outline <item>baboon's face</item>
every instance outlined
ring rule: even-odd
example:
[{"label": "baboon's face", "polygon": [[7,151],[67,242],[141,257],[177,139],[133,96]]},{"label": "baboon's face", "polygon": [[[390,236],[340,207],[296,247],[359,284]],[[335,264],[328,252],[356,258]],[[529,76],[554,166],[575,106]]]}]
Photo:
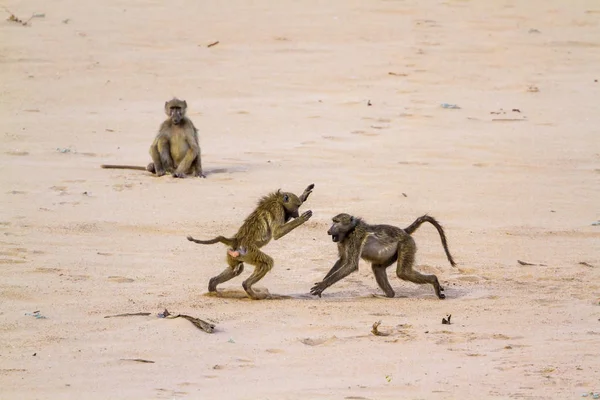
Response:
[{"label": "baboon's face", "polygon": [[186,101],[182,101],[177,99],[172,100],[165,103],[165,111],[168,116],[175,125],[180,124],[184,117],[186,111],[187,105]]},{"label": "baboon's face", "polygon": [[299,215],[299,208],[302,204],[302,201],[295,194],[287,192],[281,193],[282,199],[282,203],[285,210],[286,219],[285,217],[286,222],[292,218],[297,218]]},{"label": "baboon's face", "polygon": [[327,232],[327,234],[332,236],[332,242],[339,242],[343,241],[348,234],[355,228],[357,223],[356,219],[353,216],[343,213],[332,218],[333,223]]}]

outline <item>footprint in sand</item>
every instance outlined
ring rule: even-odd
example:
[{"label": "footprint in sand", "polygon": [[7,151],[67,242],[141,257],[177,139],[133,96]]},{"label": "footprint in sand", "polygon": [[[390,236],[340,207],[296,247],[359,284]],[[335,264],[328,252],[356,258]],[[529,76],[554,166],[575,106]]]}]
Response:
[{"label": "footprint in sand", "polygon": [[25,156],[30,154],[26,151],[20,151],[16,150],[14,151],[9,151],[4,154],[16,156]]},{"label": "footprint in sand", "polygon": [[359,130],[355,130],[357,131],[351,131],[350,133],[355,135],[368,136],[378,136],[381,134],[375,133],[367,132]]},{"label": "footprint in sand", "polygon": [[165,398],[170,399],[176,397],[182,397],[188,395],[188,392],[171,390],[169,389],[160,388],[156,388],[157,393],[157,397],[160,398]]},{"label": "footprint in sand", "polygon": [[59,268],[40,267],[38,267],[32,272],[37,273],[59,273],[63,271]]},{"label": "footprint in sand", "polygon": [[27,249],[23,248],[8,248],[0,252],[0,264],[19,264],[27,262],[26,257]]},{"label": "footprint in sand", "polygon": [[334,343],[339,339],[335,336],[332,336],[328,338],[308,338],[300,339],[300,342],[306,345],[310,346],[329,345]]},{"label": "footprint in sand", "polygon": [[133,186],[133,184],[129,183],[125,184],[117,184],[113,185],[113,190],[120,192],[126,189],[131,189]]}]

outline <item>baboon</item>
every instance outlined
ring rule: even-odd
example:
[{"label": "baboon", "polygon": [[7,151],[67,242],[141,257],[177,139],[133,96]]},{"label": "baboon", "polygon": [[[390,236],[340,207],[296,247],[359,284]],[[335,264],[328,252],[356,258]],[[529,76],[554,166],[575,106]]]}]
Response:
[{"label": "baboon", "polygon": [[162,124],[151,146],[149,151],[153,161],[146,167],[126,165],[102,165],[102,168],[117,169],[123,169],[146,170],[159,176],[170,173],[177,178],[185,178],[186,174],[191,174],[198,177],[205,177],[202,172],[201,157],[197,130],[190,119],[186,117],[187,104],[185,100],[173,99],[165,103],[164,110],[168,117]]},{"label": "baboon", "polygon": [[230,238],[221,236],[208,240],[198,240],[190,236],[186,237],[190,241],[202,244],[212,244],[220,242],[230,247],[227,253],[227,261],[228,265],[222,273],[210,279],[208,287],[209,292],[216,292],[218,285],[231,279],[241,274],[244,268],[244,262],[255,266],[254,271],[249,278],[244,281],[242,285],[249,297],[253,299],[264,299],[268,295],[256,293],[251,287],[266,275],[274,265],[272,257],[259,250],[272,239],[277,240],[310,219],[313,211],[307,211],[300,215],[298,211],[300,206],[305,202],[314,188],[314,184],[310,184],[300,197],[292,193],[279,190],[261,198],[256,208],[245,220],[235,235]]},{"label": "baboon", "polygon": [[416,244],[411,235],[416,230],[425,222],[429,222],[438,230],[445,253],[451,265],[455,267],[455,263],[449,251],[444,231],[436,219],[427,215],[417,218],[411,225],[404,229],[388,225],[369,225],[360,218],[343,213],[332,218],[333,223],[327,233],[338,246],[339,259],[321,282],[316,283],[310,290],[311,294],[320,296],[325,289],[357,270],[360,258],[370,262],[377,283],[387,297],[394,297],[395,293],[389,283],[386,273],[386,268],[397,262],[396,274],[401,279],[420,284],[429,283],[433,285],[437,296],[441,299],[445,299],[444,289],[440,285],[438,279],[435,275],[425,275],[413,270],[416,252]]}]

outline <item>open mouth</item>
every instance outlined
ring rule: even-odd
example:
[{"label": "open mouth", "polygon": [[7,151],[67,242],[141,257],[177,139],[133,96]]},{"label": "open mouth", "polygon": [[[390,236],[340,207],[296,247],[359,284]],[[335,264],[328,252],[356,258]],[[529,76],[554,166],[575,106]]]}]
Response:
[{"label": "open mouth", "polygon": [[337,235],[332,235],[332,241],[334,242],[338,242],[339,240],[339,236]]}]

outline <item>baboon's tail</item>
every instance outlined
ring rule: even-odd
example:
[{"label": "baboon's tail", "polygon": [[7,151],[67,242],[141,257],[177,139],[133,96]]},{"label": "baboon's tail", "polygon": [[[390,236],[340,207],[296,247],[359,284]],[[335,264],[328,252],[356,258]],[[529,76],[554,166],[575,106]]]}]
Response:
[{"label": "baboon's tail", "polygon": [[428,215],[424,215],[416,219],[411,225],[404,229],[409,235],[416,231],[424,222],[428,222],[432,224],[437,230],[440,236],[442,244],[448,260],[452,266],[456,265],[448,249],[447,242],[443,228],[439,222],[434,218]]},{"label": "baboon's tail", "polygon": [[195,239],[191,236],[187,236],[187,239],[190,241],[201,244],[212,244],[219,243],[219,242],[232,247],[235,242],[236,241],[232,238],[227,238],[223,236],[217,236],[216,238],[208,240],[199,240]]},{"label": "baboon's tail", "polygon": [[127,169],[136,170],[147,171],[147,167],[140,166],[124,165],[109,165],[103,164],[102,163],[101,168],[106,169]]}]

